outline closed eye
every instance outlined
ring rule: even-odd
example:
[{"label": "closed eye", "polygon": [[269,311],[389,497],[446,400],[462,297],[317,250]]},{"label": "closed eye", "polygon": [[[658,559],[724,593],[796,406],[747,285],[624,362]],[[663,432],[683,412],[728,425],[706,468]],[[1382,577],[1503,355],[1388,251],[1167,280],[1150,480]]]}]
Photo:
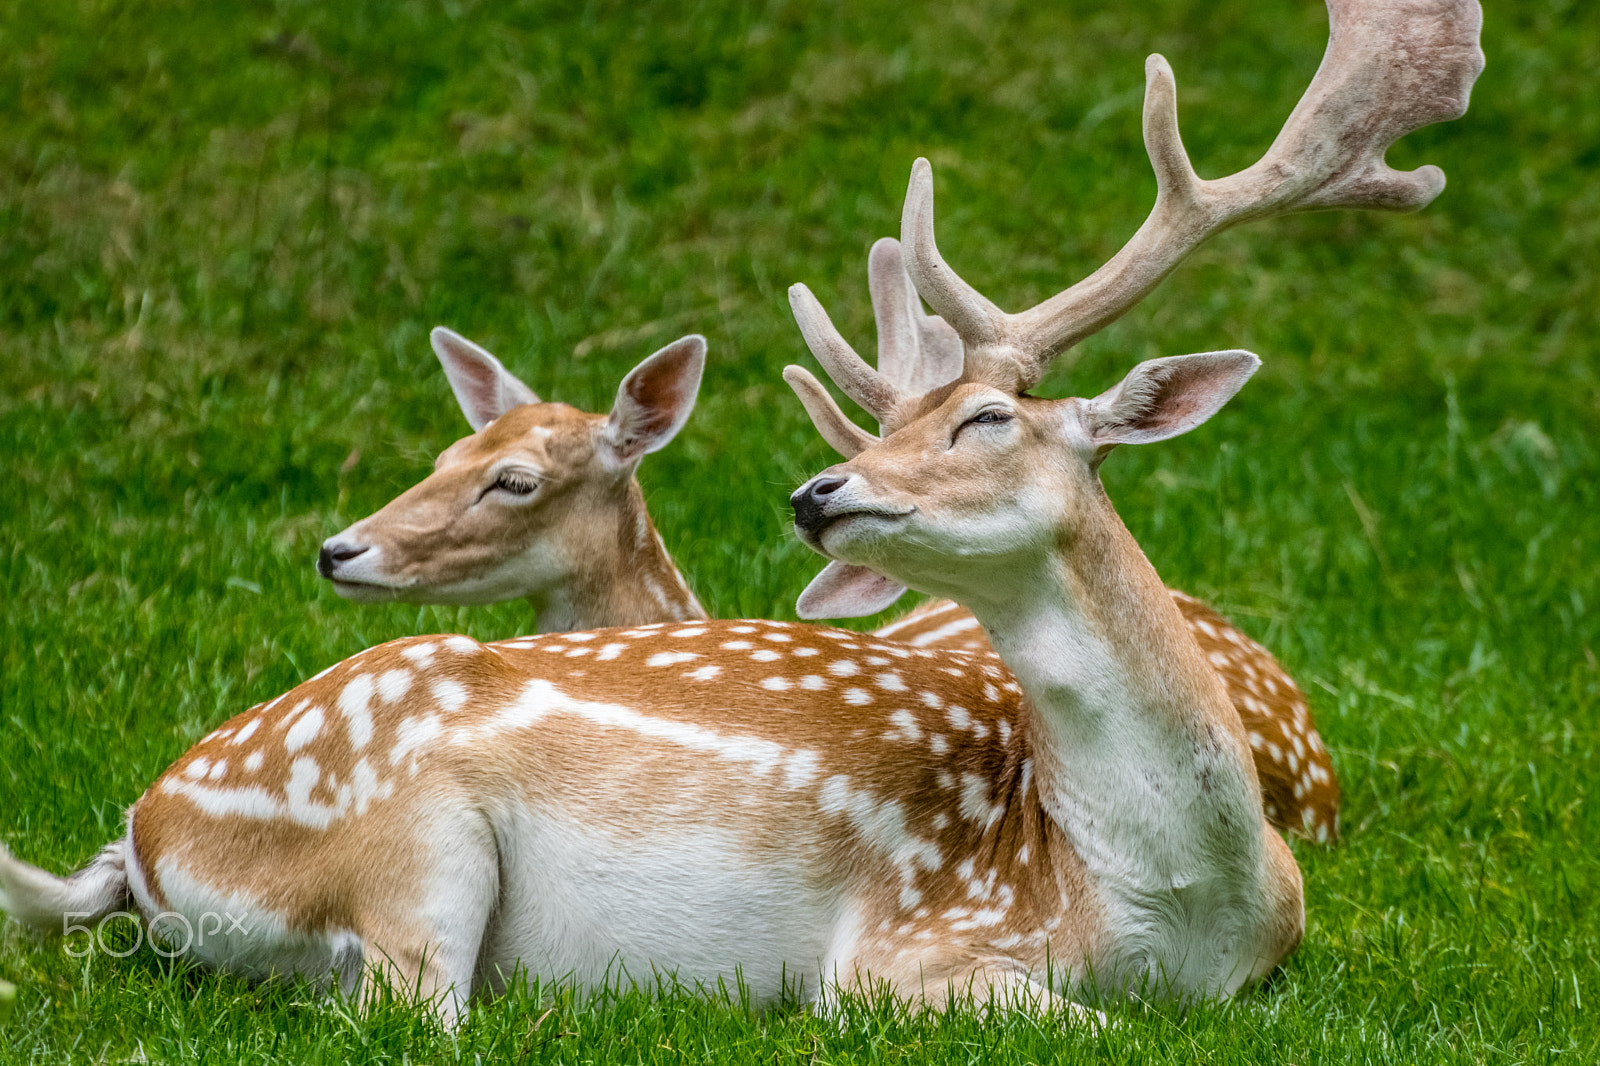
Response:
[{"label": "closed eye", "polygon": [[539,479],[524,471],[511,470],[502,472],[490,488],[494,490],[499,490],[518,497],[525,497],[534,493],[539,487]]},{"label": "closed eye", "polygon": [[983,409],[958,427],[950,445],[954,446],[955,438],[959,438],[962,432],[972,427],[988,427],[1002,425],[1014,420],[1014,414],[1006,409],[997,407]]}]

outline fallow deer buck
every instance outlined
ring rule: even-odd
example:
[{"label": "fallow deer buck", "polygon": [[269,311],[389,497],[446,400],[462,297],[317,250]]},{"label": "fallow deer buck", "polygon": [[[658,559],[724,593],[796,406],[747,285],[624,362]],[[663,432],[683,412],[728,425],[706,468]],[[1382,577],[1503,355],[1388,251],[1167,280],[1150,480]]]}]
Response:
[{"label": "fallow deer buck", "polygon": [[[1098,398],[1051,401],[1026,395],[1062,353],[1129,310],[1204,239],[1234,223],[1296,211],[1345,207],[1416,210],[1443,190],[1443,174],[1434,166],[1400,174],[1382,161],[1389,144],[1415,128],[1462,115],[1484,59],[1477,42],[1482,13],[1472,0],[1330,0],[1330,45],[1313,83],[1263,159],[1243,172],[1209,182],[1197,178],[1179,139],[1173,75],[1159,55],[1148,60],[1144,138],[1157,174],[1157,203],[1140,231],[1097,273],[1027,311],[1008,315],[962,280],[945,262],[934,241],[932,167],[915,163],[901,221],[910,291],[901,284],[893,247],[879,246],[883,286],[904,299],[877,319],[891,364],[875,371],[855,353],[804,284],[791,288],[791,304],[807,344],[838,386],[879,421],[881,439],[850,423],[818,381],[799,366],[784,371],[821,432],[847,460],[807,482],[792,496],[798,535],[831,562],[799,599],[802,618],[876,613],[911,586],[968,606],[1023,687],[1029,713],[1019,734],[1039,814],[1059,835],[1061,880],[1086,883],[1101,907],[1083,950],[1098,981],[1147,980],[1181,992],[1227,991],[1294,946],[1300,931],[1300,874],[1280,839],[1251,821],[1262,797],[1246,733],[1182,615],[1114,511],[1097,477],[1100,464],[1115,446],[1163,440],[1199,425],[1234,394],[1260,363],[1250,352],[1230,351],[1147,361]],[[953,375],[934,369],[953,350]],[[1033,928],[1056,929],[1044,910]],[[940,318],[922,315],[924,298]]]},{"label": "fallow deer buck", "polygon": [[668,445],[692,412],[704,367],[706,343],[698,334],[682,338],[650,355],[624,377],[609,415],[590,414],[561,403],[545,403],[488,351],[442,326],[432,331],[431,342],[473,433],[439,455],[432,474],[381,509],[323,542],[317,569],[348,600],[478,605],[526,597],[534,607],[538,632],[706,618],[704,610],[672,561],[648,513],[635,472],[642,457]]},{"label": "fallow deer buck", "polygon": [[[663,623],[482,644],[464,637],[411,637],[366,651],[226,724],[182,756],[130,809],[128,832],[77,874],[61,879],[0,852],[0,908],[38,928],[135,905],[159,937],[217,911],[239,920],[187,950],[212,965],[257,978],[300,972],[356,985],[367,966],[387,971],[455,1020],[473,988],[494,989],[518,969],[587,982],[610,973],[673,973],[688,984],[740,980],[759,1003],[797,984],[811,997],[869,979],[935,1005],[962,988],[1034,1008],[1088,978],[1110,993],[1148,982],[1150,992],[1182,997],[1227,993],[1268,971],[1298,942],[1303,922],[1299,874],[1285,842],[1267,825],[1241,725],[1170,600],[1099,490],[1093,466],[1110,446],[1166,437],[1204,421],[1254,369],[1254,356],[1223,352],[1143,364],[1101,399],[1046,402],[1021,395],[1061,343],[1068,312],[1105,322],[1174,252],[1161,224],[1111,264],[1128,284],[1098,284],[1015,333],[936,259],[927,225],[926,167],[919,165],[908,205],[912,274],[921,293],[966,341],[962,379],[904,410],[798,293],[804,330],[895,432],[797,493],[804,535],[823,550],[971,606],[1028,692],[1027,717],[1000,714],[1006,674],[988,657],[919,649],[827,627],[767,622]],[[1438,187],[1382,169],[1383,146],[1416,126],[1460,113],[1478,63],[1475,4],[1425,10],[1335,2],[1330,54],[1264,168],[1294,177],[1292,196],[1254,170],[1181,197],[1223,217],[1314,203],[1420,203]],[[1158,60],[1149,87],[1166,205],[1176,172],[1169,78]],[[816,608],[871,591],[871,572],[835,562],[806,598]],[[1369,84],[1373,53],[1402,80]]]},{"label": "fallow deer buck", "polygon": [[[1331,757],[1314,724],[1305,695],[1272,654],[1199,599],[1169,587],[1168,592],[1209,663],[1216,669],[1245,727],[1262,789],[1265,814],[1275,827],[1307,840],[1326,843],[1338,838],[1339,788]],[[955,380],[962,371],[962,341],[940,317],[926,314],[905,270],[898,240],[886,237],[874,245],[869,258],[869,292],[879,331],[878,370],[891,385],[907,395],[924,395]],[[934,599],[920,605],[873,633],[918,647],[990,652],[991,645],[974,615],[949,599]],[[905,590],[891,583],[881,586],[882,599],[859,605],[872,613],[885,608]],[[826,418],[805,378],[789,375],[804,404]]]},{"label": "fallow deer buck", "polygon": [[[317,567],[342,596],[355,600],[474,605],[526,597],[534,606],[540,633],[706,618],[655,531],[632,471],[636,455],[662,448],[688,417],[703,368],[704,340],[689,336],[650,356],[625,378],[610,416],[587,415],[563,404],[545,403],[486,350],[442,327],[431,338],[474,435],[457,442],[439,456],[434,473],[378,511],[324,542]],[[1252,738],[1268,818],[1278,827],[1321,842],[1337,833],[1338,791],[1332,765],[1298,688],[1274,658],[1200,601],[1174,591],[1173,597],[1223,681]],[[885,327],[879,360],[887,374],[901,373],[912,388],[927,374],[958,375],[961,343],[941,320],[924,315],[904,297],[905,278],[896,241],[885,239],[873,251],[870,291],[875,310],[884,315],[919,315],[918,329],[933,342],[897,353],[888,346],[900,333]],[[932,650],[991,651],[974,617],[949,601],[936,601],[874,632]],[[621,458],[607,440],[621,433],[636,444]]]}]

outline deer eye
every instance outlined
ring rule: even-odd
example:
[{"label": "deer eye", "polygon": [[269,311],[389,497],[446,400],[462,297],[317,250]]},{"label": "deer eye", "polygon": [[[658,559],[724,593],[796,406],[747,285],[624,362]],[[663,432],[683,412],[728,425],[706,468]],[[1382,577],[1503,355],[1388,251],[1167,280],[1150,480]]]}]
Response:
[{"label": "deer eye", "polygon": [[957,431],[958,436],[962,430],[975,425],[981,426],[998,425],[1013,421],[1014,415],[1004,408],[992,407],[983,409],[960,426]]},{"label": "deer eye", "polygon": [[539,485],[539,479],[524,471],[511,470],[502,472],[491,488],[502,490],[515,496],[527,496],[535,492]]}]

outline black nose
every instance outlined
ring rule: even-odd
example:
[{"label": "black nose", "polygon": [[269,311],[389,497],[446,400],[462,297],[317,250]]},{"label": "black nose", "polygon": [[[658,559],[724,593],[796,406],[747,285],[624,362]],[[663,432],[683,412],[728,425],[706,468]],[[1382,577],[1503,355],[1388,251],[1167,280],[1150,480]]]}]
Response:
[{"label": "black nose", "polygon": [[801,533],[815,537],[827,523],[826,506],[832,494],[845,485],[849,479],[841,477],[819,477],[799,488],[791,497],[795,525]]},{"label": "black nose", "polygon": [[318,573],[325,578],[332,578],[335,565],[359,556],[368,550],[368,546],[353,546],[345,545],[331,546],[326,543],[321,547],[317,564]]}]

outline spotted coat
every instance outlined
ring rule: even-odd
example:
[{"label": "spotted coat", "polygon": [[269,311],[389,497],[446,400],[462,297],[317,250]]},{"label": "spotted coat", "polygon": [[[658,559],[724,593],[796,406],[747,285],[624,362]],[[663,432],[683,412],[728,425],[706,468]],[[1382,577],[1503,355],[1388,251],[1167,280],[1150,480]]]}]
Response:
[{"label": "spotted coat", "polygon": [[[1304,693],[1274,656],[1203,602],[1180,591],[1168,590],[1204,655],[1216,669],[1246,729],[1262,791],[1266,817],[1277,829],[1320,844],[1338,840],[1340,791],[1330,753],[1322,741],[1310,713]],[[950,600],[931,600],[877,630],[875,635],[925,649],[951,649],[980,653],[992,650],[985,633],[971,613]]]}]

